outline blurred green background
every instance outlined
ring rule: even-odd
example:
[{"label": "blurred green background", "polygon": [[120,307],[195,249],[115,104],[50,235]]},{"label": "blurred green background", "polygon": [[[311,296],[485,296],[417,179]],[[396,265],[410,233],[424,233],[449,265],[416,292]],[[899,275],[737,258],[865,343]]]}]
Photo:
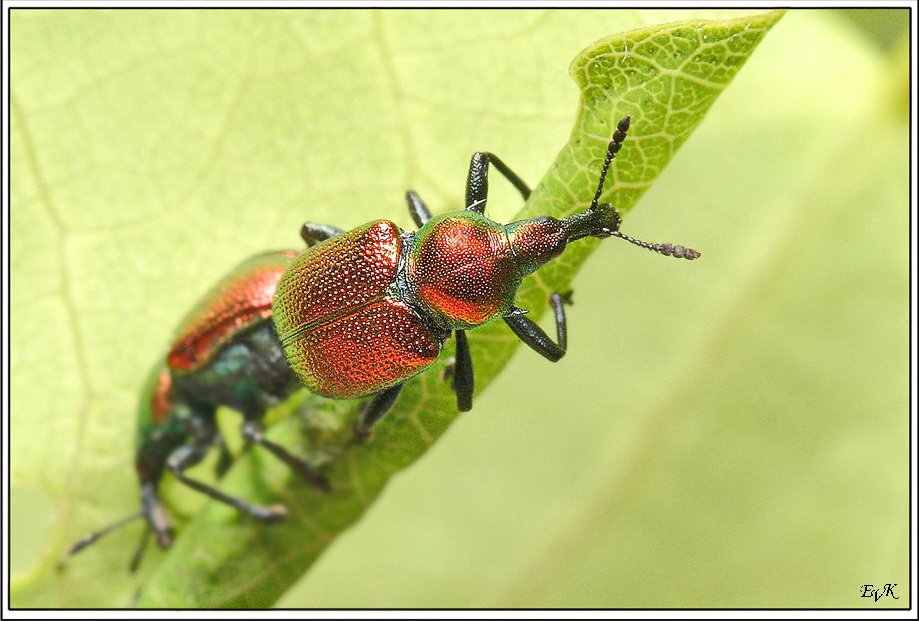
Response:
[{"label": "blurred green background", "polygon": [[[703,251],[702,261],[679,265],[613,241],[603,244],[578,276],[569,321],[569,355],[554,366],[525,349],[424,458],[396,477],[358,525],[340,537],[279,605],[290,607],[702,607],[904,607],[908,602],[908,11],[799,11],[786,13],[624,224],[638,238],[686,243]],[[297,245],[296,225],[304,217],[349,227],[382,215],[408,225],[400,195],[411,186],[437,211],[459,207],[468,156],[473,150],[491,149],[534,184],[567,138],[578,97],[566,67],[577,52],[604,35],[644,24],[711,15],[710,11],[263,12],[252,22],[243,13],[55,12],[14,11],[11,23],[11,288],[11,562],[16,586],[46,580],[44,599],[19,605],[67,605],[79,583],[47,578],[66,545],[87,529],[134,509],[137,495],[130,467],[134,405],[142,378],[180,315],[200,293],[182,283],[213,281],[240,258],[266,248]],[[492,183],[491,217],[505,221],[520,205],[504,183]],[[898,583],[898,601],[860,599],[860,586]],[[126,558],[138,535],[124,531],[102,545]],[[122,564],[106,570],[114,592],[130,591]]]}]

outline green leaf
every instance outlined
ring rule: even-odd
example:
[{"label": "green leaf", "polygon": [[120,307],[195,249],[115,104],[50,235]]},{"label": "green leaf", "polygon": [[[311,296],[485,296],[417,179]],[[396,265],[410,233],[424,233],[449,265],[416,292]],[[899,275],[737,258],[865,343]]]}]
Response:
[{"label": "green leaf", "polygon": [[[576,304],[569,312],[569,351],[564,361],[552,366],[524,349],[421,463],[393,479],[366,519],[342,535],[302,581],[278,602],[279,606],[440,607],[909,607],[910,590],[909,261],[910,175],[906,45],[892,59],[832,11],[788,11],[624,223],[632,234],[691,242],[705,254],[692,265],[675,264],[613,241],[602,243],[574,280]],[[861,598],[860,587],[897,582],[899,600]]]},{"label": "green leaf", "polygon": [[[439,29],[423,24],[422,13],[208,13],[136,12],[14,13],[12,118],[13,264],[12,316],[14,417],[13,489],[51,498],[57,514],[40,561],[17,579],[13,605],[125,605],[136,584],[122,571],[132,536],[122,532],[58,572],[53,569],[69,541],[137,505],[129,471],[132,404],[147,368],[162,348],[169,324],[200,295],[188,282],[211,282],[243,255],[297,239],[290,219],[326,220],[346,227],[380,215],[407,222],[397,197],[412,185],[433,205],[457,208],[468,154],[482,147],[499,153],[530,177],[544,166],[565,125],[564,90],[545,75],[573,39],[556,34],[586,23],[609,32],[642,19],[627,13],[458,13]],[[257,453],[239,461],[222,485],[236,494],[288,503],[294,515],[285,526],[267,528],[241,519],[223,506],[208,504],[186,525],[173,551],[145,568],[141,606],[263,606],[272,604],[336,536],[360,517],[391,476],[417,459],[457,416],[439,367],[410,385],[367,447],[353,448],[345,442],[354,404],[307,402],[274,433],[294,437],[305,423],[304,451],[328,456],[334,492],[325,496],[307,490],[281,467]],[[565,215],[587,205],[612,124],[625,113],[633,114],[633,129],[604,196],[626,212],[652,182],[780,13],[642,28],[598,42],[577,58],[571,69],[583,93],[575,130],[522,213]],[[594,245],[585,241],[522,288],[519,302],[539,315],[549,291],[564,288]],[[510,358],[516,342],[504,331],[487,327],[471,337],[480,391]],[[489,210],[495,219],[509,220],[510,193],[496,188]],[[536,44],[549,31],[559,38],[555,45]],[[505,37],[524,42],[505,49]]]}]

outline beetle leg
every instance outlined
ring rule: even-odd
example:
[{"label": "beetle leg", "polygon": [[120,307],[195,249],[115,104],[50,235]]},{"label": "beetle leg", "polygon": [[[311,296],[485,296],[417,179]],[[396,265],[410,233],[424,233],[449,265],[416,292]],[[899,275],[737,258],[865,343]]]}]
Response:
[{"label": "beetle leg", "polygon": [[403,388],[404,382],[377,392],[373,399],[362,407],[357,424],[354,429],[354,434],[356,439],[361,442],[367,439],[369,436],[374,424],[388,412],[393,406]]},{"label": "beetle leg", "polygon": [[162,548],[167,548],[171,546],[172,540],[170,519],[157,494],[156,482],[147,480],[141,486],[141,511],[156,539],[158,545]]},{"label": "beetle leg", "polygon": [[466,210],[484,213],[487,200],[488,188],[488,172],[489,164],[494,166],[520,193],[525,201],[529,196],[531,191],[527,184],[499,158],[491,152],[475,152],[471,159],[467,178],[466,191]]},{"label": "beetle leg", "polygon": [[316,469],[303,460],[293,455],[284,448],[263,436],[263,426],[259,420],[249,419],[243,423],[242,433],[245,438],[252,443],[263,447],[277,457],[314,488],[324,491],[329,491],[329,484],[327,479],[318,473]]},{"label": "beetle leg", "polygon": [[528,318],[519,314],[504,316],[505,321],[519,338],[528,346],[549,360],[555,362],[559,360],[565,355],[567,348],[567,325],[564,307],[565,304],[571,304],[571,291],[565,294],[553,293],[550,297],[550,304],[554,310],[557,335],[557,342],[552,341],[550,337],[534,322]]},{"label": "beetle leg", "polygon": [[129,567],[130,573],[135,573],[139,567],[143,558],[148,543],[150,538],[149,536],[151,532],[149,526],[143,530],[141,538],[133,554]]},{"label": "beetle leg", "polygon": [[334,237],[342,233],[342,229],[329,225],[310,222],[305,222],[301,228],[300,235],[309,248],[321,242]]},{"label": "beetle leg", "polygon": [[264,522],[275,522],[284,519],[287,515],[286,509],[281,505],[274,505],[265,507],[253,505],[241,499],[227,494],[211,486],[190,478],[183,471],[202,460],[211,446],[208,444],[197,442],[181,446],[172,452],[167,461],[167,468],[177,479],[187,486],[228,505],[247,515]]},{"label": "beetle leg", "polygon": [[220,438],[218,445],[218,451],[219,451],[217,464],[215,466],[215,471],[217,478],[222,478],[232,464],[233,460],[233,457],[224,439]]},{"label": "beetle leg", "polygon": [[456,330],[454,334],[456,339],[456,348],[455,363],[453,373],[453,388],[456,394],[458,410],[462,412],[469,411],[472,406],[472,400],[474,388],[474,377],[473,366],[468,343],[464,330]]},{"label": "beetle leg", "polygon": [[409,190],[406,194],[406,198],[408,205],[409,212],[415,225],[420,228],[432,217],[429,209],[415,191]]},{"label": "beetle leg", "polygon": [[[85,536],[71,546],[68,551],[67,557],[71,557],[113,531],[120,529],[121,527],[145,516],[144,512],[141,510],[108,525],[103,528]],[[58,564],[58,569],[63,568],[66,562],[66,558]]]}]

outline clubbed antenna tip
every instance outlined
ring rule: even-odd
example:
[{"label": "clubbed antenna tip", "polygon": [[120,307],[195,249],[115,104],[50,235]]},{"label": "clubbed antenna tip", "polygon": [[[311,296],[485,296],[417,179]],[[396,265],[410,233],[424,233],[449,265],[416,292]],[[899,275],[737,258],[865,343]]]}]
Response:
[{"label": "clubbed antenna tip", "polygon": [[600,198],[608,171],[612,161],[620,150],[625,139],[630,125],[631,117],[627,115],[618,122],[617,128],[608,144],[607,151],[600,173],[598,186],[591,204],[591,208],[596,208]]},{"label": "clubbed antenna tip", "polygon": [[661,254],[667,256],[672,256],[676,258],[681,258],[689,260],[693,260],[700,257],[701,253],[697,250],[679,245],[675,245],[667,243],[659,244],[645,242],[632,237],[616,230],[611,232],[611,235],[618,237],[638,246]]},{"label": "clubbed antenna tip", "polygon": [[677,258],[684,258],[688,260],[693,260],[701,256],[701,253],[697,250],[679,245],[666,244],[660,244],[660,249],[658,252],[667,256],[673,256]]}]

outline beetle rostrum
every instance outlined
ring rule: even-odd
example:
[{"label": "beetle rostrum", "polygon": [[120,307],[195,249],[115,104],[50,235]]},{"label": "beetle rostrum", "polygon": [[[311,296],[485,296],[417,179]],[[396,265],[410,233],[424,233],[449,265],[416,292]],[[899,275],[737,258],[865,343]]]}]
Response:
[{"label": "beetle rostrum", "polygon": [[[169,351],[156,365],[141,398],[135,465],[140,480],[141,510],[83,538],[70,549],[72,555],[134,519],[143,518],[159,546],[172,545],[170,519],[158,496],[158,485],[167,470],[182,483],[257,520],[270,523],[284,519],[287,510],[281,505],[257,506],[190,477],[184,472],[216,447],[221,453],[217,471],[226,470],[231,458],[214,420],[217,407],[228,406],[244,414],[243,434],[248,442],[268,450],[316,489],[328,489],[326,479],[309,463],[261,435],[264,412],[303,386],[323,397],[346,399],[373,396],[361,408],[353,433],[359,442],[366,441],[375,423],[392,408],[405,382],[434,364],[451,334],[457,341],[451,381],[460,412],[471,409],[475,379],[466,332],[500,317],[527,346],[553,362],[563,358],[567,348],[566,306],[570,294],[553,293],[548,300],[555,318],[555,341],[513,303],[522,279],[564,252],[568,244],[586,237],[617,237],[662,255],[693,260],[701,253],[680,245],[647,243],[620,232],[621,217],[612,205],[599,202],[610,164],[622,147],[631,122],[627,115],[619,122],[606,151],[595,194],[588,208],[564,218],[540,217],[501,224],[486,217],[489,167],[493,166],[527,199],[531,193],[527,184],[491,152],[473,154],[466,183],[466,209],[434,216],[415,192],[406,192],[409,211],[418,231],[405,231],[389,220],[377,220],[346,232],[329,225],[306,222],[300,231],[308,249],[265,253],[243,262],[214,287],[185,318]],[[136,569],[143,549],[142,543],[131,564]]]}]

